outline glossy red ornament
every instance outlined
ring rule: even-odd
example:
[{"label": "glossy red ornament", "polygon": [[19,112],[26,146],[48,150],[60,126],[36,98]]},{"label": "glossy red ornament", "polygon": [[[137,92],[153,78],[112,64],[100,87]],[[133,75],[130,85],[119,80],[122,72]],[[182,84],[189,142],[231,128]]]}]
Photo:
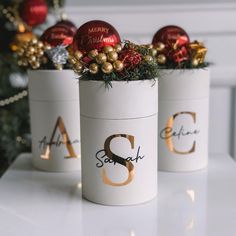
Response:
[{"label": "glossy red ornament", "polygon": [[94,49],[98,49],[98,50],[104,47],[105,46],[113,46],[118,43],[120,42],[120,37],[118,33],[114,27],[108,23],[104,21],[97,20],[93,20],[88,22],[84,24],[78,29],[74,38],[74,42],[73,45],[75,50],[79,50],[83,52],[88,52]]},{"label": "glossy red ornament", "polygon": [[164,50],[161,53],[165,55],[168,60],[176,63],[179,64],[184,61],[189,59],[188,51],[187,51],[186,47],[190,42],[189,36],[188,35],[185,30],[184,31],[181,27],[170,25],[164,27],[157,31],[153,38],[152,44],[153,44],[155,48],[155,45],[160,42],[164,44],[165,46]]},{"label": "glossy red ornament", "polygon": [[22,3],[20,11],[20,15],[24,22],[30,26],[35,26],[43,23],[46,19],[48,12],[48,7],[45,0],[24,0]]},{"label": "glossy red ornament", "polygon": [[59,45],[69,46],[73,41],[74,33],[70,28],[60,25],[55,25],[49,28],[42,34],[41,39],[42,42],[50,45],[53,47],[55,47]]},{"label": "glossy red ornament", "polygon": [[122,51],[119,56],[119,60],[123,62],[124,67],[127,69],[132,69],[136,67],[141,61],[142,59],[141,54],[137,52],[133,49],[127,48],[129,49],[126,49],[122,50]]},{"label": "glossy red ornament", "polygon": [[177,50],[173,51],[172,56],[173,61],[178,64],[183,63],[181,62],[189,60],[189,55],[187,50],[185,46],[181,46],[183,47],[176,49]]},{"label": "glossy red ornament", "polygon": [[73,31],[74,35],[76,33],[77,29],[77,28],[74,23],[68,20],[62,20],[58,22],[57,21],[56,25],[67,27],[72,31]]},{"label": "glossy red ornament", "polygon": [[152,43],[154,46],[159,42],[164,43],[164,44],[167,48],[171,48],[170,47],[175,49],[179,46],[182,46],[187,44],[190,42],[189,37],[185,30],[177,26],[169,25],[170,26],[166,26],[157,31],[153,38]]}]

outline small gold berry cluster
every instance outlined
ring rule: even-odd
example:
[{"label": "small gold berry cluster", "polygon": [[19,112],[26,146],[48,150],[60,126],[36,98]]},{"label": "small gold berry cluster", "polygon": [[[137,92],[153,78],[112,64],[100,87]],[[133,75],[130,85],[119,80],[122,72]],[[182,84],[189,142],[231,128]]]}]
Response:
[{"label": "small gold berry cluster", "polygon": [[96,74],[100,71],[101,71],[106,74],[109,74],[114,71],[119,72],[123,70],[124,66],[123,62],[117,57],[119,57],[119,53],[122,49],[122,48],[121,44],[116,44],[114,47],[110,46],[104,46],[100,52],[96,49],[90,51],[86,54],[84,56],[81,51],[70,52],[69,61],[69,63],[73,65],[72,66],[75,72],[79,74],[86,68],[88,69],[91,74]]},{"label": "small gold berry cluster", "polygon": [[164,65],[166,62],[166,57],[163,52],[165,48],[165,45],[162,43],[160,42],[155,45],[155,46],[151,44],[145,46],[149,49],[150,56],[148,55],[145,57],[151,58],[149,59],[150,61],[152,56],[153,59],[156,59],[156,62],[161,65]]},{"label": "small gold berry cluster", "polygon": [[33,69],[39,69],[42,64],[46,64],[48,62],[48,58],[46,57],[45,52],[46,50],[50,50],[52,48],[48,45],[44,45],[43,42],[42,42],[37,39],[33,39],[28,42],[23,44],[17,51],[18,59],[18,65],[21,66],[26,67],[30,67]]}]

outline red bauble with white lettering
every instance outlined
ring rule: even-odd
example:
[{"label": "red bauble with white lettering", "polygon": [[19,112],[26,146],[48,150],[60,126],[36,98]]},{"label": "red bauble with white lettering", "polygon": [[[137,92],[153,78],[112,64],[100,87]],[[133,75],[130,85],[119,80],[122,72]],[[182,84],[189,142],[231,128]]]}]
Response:
[{"label": "red bauble with white lettering", "polygon": [[60,45],[68,46],[72,44],[74,36],[74,32],[68,27],[66,27],[62,25],[57,25],[57,24],[49,28],[42,34],[41,39],[42,42],[48,44],[53,47]]},{"label": "red bauble with white lettering", "polygon": [[48,12],[48,7],[45,0],[24,0],[21,5],[20,10],[20,15],[24,22],[30,26],[35,26],[43,23],[44,22],[45,22]]},{"label": "red bauble with white lettering", "polygon": [[74,35],[76,33],[77,29],[77,28],[74,23],[68,20],[62,20],[58,22],[57,21],[56,25],[67,27],[72,31],[73,31]]},{"label": "red bauble with white lettering", "polygon": [[81,26],[77,31],[75,36],[73,45],[75,50],[79,50],[83,52],[88,52],[94,49],[98,49],[99,50],[105,46],[113,46],[120,42],[120,38],[119,34],[115,28],[107,22],[98,20],[94,20],[86,23]]}]

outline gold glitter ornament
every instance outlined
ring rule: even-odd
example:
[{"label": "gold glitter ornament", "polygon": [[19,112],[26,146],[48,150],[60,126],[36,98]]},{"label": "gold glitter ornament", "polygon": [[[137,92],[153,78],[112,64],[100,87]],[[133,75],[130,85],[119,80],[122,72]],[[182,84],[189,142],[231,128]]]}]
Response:
[{"label": "gold glitter ornament", "polygon": [[103,52],[107,54],[108,53],[113,51],[114,50],[112,46],[104,46],[102,50]]},{"label": "gold glitter ornament", "polygon": [[155,45],[155,49],[159,52],[163,51],[165,49],[165,45],[163,43],[159,42]]},{"label": "gold glitter ornament", "polygon": [[88,55],[91,59],[95,58],[98,54],[98,50],[96,49],[92,50],[88,53]]},{"label": "gold glitter ornament", "polygon": [[157,60],[158,64],[164,65],[166,62],[166,56],[164,54],[160,54],[157,56]]},{"label": "gold glitter ornament", "polygon": [[119,52],[123,49],[122,48],[121,44],[117,44],[114,46],[114,50],[117,52]]},{"label": "gold glitter ornament", "polygon": [[98,55],[96,57],[96,62],[99,64],[104,64],[102,63],[106,62],[107,58],[106,54],[102,53],[98,53]]},{"label": "gold glitter ornament", "polygon": [[89,72],[92,74],[97,74],[99,69],[99,68],[98,64],[94,63],[90,64],[89,68]]},{"label": "gold glitter ornament", "polygon": [[116,60],[113,64],[114,70],[118,72],[122,71],[124,69],[124,65],[122,61],[118,60]]},{"label": "gold glitter ornament", "polygon": [[110,62],[107,62],[103,63],[101,68],[102,70],[105,74],[109,74],[113,71],[113,67],[111,63]]},{"label": "gold glitter ornament", "polygon": [[107,59],[109,62],[113,62],[117,60],[118,58],[118,53],[114,51],[112,51],[107,54]]}]

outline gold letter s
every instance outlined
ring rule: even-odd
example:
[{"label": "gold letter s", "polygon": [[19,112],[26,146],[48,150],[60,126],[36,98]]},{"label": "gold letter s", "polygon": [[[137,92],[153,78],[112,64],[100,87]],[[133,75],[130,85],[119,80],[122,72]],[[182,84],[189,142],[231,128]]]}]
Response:
[{"label": "gold letter s", "polygon": [[111,151],[110,146],[111,140],[117,137],[122,137],[128,139],[131,145],[132,150],[134,147],[134,136],[123,134],[114,134],[116,135],[112,135],[107,138],[104,144],[104,148],[106,156],[115,162],[116,162],[122,165],[127,168],[128,172],[128,176],[126,180],[124,182],[116,183],[112,182],[107,176],[105,168],[103,168],[102,173],[103,182],[108,185],[115,186],[122,186],[127,185],[133,180],[135,172],[134,169],[134,165],[130,162],[132,161],[128,161],[121,157],[115,154]]}]

